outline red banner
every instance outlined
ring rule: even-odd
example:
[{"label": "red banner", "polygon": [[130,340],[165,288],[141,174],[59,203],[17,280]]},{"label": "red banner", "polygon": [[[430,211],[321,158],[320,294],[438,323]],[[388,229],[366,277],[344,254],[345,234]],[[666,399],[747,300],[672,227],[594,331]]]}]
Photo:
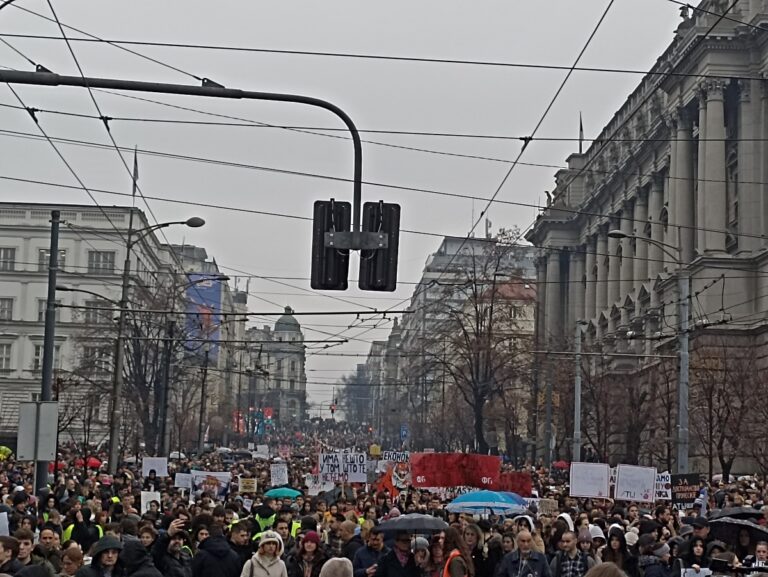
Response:
[{"label": "red banner", "polygon": [[410,457],[412,486],[417,487],[448,487],[467,486],[497,490],[500,480],[500,474],[501,458],[496,456],[455,453],[411,453]]},{"label": "red banner", "polygon": [[505,492],[512,492],[522,497],[531,497],[532,493],[532,479],[530,473],[516,472],[501,473],[499,485],[497,490]]}]

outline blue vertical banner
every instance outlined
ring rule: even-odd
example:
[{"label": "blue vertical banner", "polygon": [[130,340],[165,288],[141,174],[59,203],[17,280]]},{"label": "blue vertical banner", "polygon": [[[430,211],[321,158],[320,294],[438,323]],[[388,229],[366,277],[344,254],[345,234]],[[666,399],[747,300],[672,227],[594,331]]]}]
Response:
[{"label": "blue vertical banner", "polygon": [[198,357],[203,358],[206,344],[208,342],[209,352],[209,363],[213,364],[217,362],[219,347],[219,342],[221,338],[222,280],[219,280],[220,274],[212,274],[192,273],[187,275],[190,285],[186,290],[187,302],[187,349]]}]

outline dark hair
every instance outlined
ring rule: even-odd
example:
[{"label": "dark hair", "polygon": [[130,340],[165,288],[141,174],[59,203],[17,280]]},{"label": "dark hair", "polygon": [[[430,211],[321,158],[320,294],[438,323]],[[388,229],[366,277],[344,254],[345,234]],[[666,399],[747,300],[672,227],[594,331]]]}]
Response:
[{"label": "dark hair", "polygon": [[225,516],[225,508],[221,505],[217,505],[213,510],[212,515],[215,517],[221,517]]},{"label": "dark hair", "polygon": [[12,554],[12,558],[14,559],[18,557],[19,549],[19,543],[17,539],[13,537],[7,536],[0,536],[0,544],[4,550],[5,549],[10,550]]},{"label": "dark hair", "polygon": [[30,541],[34,543],[34,533],[27,529],[18,529],[14,532],[13,536],[16,540],[20,541],[24,540],[26,541]]},{"label": "dark hair", "polygon": [[221,524],[217,523],[213,523],[209,528],[209,535],[212,537],[218,537],[223,535],[224,534],[223,527]]},{"label": "dark hair", "polygon": [[469,549],[460,532],[455,527],[449,527],[444,531],[445,537],[443,548],[444,554],[447,557],[453,550],[457,550],[466,567],[466,574],[470,577],[474,577],[475,573],[475,569]]},{"label": "dark hair", "polygon": [[249,532],[250,528],[248,524],[244,521],[240,521],[235,524],[231,527],[230,534],[245,532]]},{"label": "dark hair", "polygon": [[121,534],[129,535],[133,536],[137,536],[138,526],[138,522],[130,518],[125,517],[121,520],[120,524]]},{"label": "dark hair", "polygon": [[84,557],[82,552],[78,549],[74,548],[69,548],[71,549],[66,549],[61,552],[61,559],[67,558],[76,564],[82,565]]}]

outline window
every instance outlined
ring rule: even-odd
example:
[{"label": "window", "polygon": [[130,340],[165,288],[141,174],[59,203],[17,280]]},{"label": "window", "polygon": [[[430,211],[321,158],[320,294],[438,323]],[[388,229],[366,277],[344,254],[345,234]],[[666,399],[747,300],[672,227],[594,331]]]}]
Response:
[{"label": "window", "polygon": [[278,375],[281,375],[282,373],[282,359],[277,359],[276,362],[276,371]]},{"label": "window", "polygon": [[[47,272],[49,263],[50,249],[39,249],[38,254],[38,272]],[[58,267],[59,269],[63,269],[65,265],[65,260],[66,250],[61,249],[63,250],[59,250]]]},{"label": "window", "polygon": [[290,379],[289,384],[289,389],[292,391],[296,390],[295,389],[295,381],[294,379]]},{"label": "window", "polygon": [[0,248],[0,271],[6,272],[15,270],[15,264],[16,248]]},{"label": "window", "polygon": [[295,373],[296,371],[296,362],[295,360],[291,360],[290,365],[290,369],[292,373]]},{"label": "window", "polygon": [[[38,299],[37,322],[44,322],[47,305],[47,299]],[[58,323],[60,316],[60,308],[57,307],[55,310],[55,318]],[[56,305],[60,305],[61,302],[58,298],[55,302]]]},{"label": "window", "polygon": [[12,345],[9,343],[0,343],[0,371],[11,371],[11,361]]},{"label": "window", "polygon": [[[110,302],[103,299],[85,301],[84,306],[88,308],[82,309],[84,310],[83,319],[85,323],[90,325],[97,324],[107,324],[111,322],[113,318],[112,304]],[[110,309],[108,310],[101,310],[103,309]]]},{"label": "window", "polygon": [[[35,345],[34,349],[33,370],[38,371],[42,370],[43,360],[43,353],[44,349],[43,345]],[[60,368],[60,345],[55,345],[54,352],[54,357],[53,364],[54,368]]]},{"label": "window", "polygon": [[115,272],[115,251],[95,251],[88,251],[88,272],[92,273],[111,274]]},{"label": "window", "polygon": [[83,350],[83,363],[85,368],[96,374],[107,374],[111,372],[112,366],[111,360],[112,352],[109,347],[99,346],[85,346]]},{"label": "window", "polygon": [[0,299],[0,320],[13,320],[13,306],[14,298],[9,298],[4,297]]}]

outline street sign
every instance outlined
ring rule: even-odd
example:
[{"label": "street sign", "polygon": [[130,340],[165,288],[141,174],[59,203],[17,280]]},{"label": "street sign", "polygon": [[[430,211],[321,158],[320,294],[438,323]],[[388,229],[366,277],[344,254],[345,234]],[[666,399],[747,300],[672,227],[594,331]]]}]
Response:
[{"label": "street sign", "polygon": [[16,454],[19,461],[54,461],[56,456],[56,445],[58,425],[58,403],[54,401],[40,402],[24,402],[19,404],[19,421],[18,442]]},{"label": "street sign", "polygon": [[400,437],[401,441],[405,441],[409,434],[409,429],[407,423],[402,423],[400,429]]}]

